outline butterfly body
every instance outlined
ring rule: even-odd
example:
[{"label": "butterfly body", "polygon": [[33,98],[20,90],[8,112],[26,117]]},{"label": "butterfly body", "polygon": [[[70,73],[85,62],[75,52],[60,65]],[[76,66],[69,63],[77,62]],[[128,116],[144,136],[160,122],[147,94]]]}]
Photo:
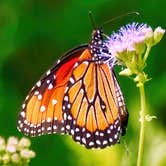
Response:
[{"label": "butterfly body", "polygon": [[113,71],[113,65],[114,58],[113,58],[104,44],[101,30],[94,30],[91,41],[88,45],[83,45],[70,51],[53,65],[51,69],[47,71],[31,90],[22,106],[22,110],[20,113],[18,123],[18,129],[25,134],[31,136],[37,136],[54,133],[59,133],[70,134],[74,140],[82,144],[87,148],[102,148],[119,142],[120,134],[124,135],[126,130],[128,118],[128,114],[121,91]]}]

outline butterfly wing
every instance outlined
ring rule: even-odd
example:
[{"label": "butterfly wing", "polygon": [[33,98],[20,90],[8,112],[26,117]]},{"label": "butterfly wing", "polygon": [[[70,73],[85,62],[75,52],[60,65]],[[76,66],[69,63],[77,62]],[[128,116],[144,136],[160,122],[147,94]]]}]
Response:
[{"label": "butterfly wing", "polygon": [[[108,64],[97,64],[93,62],[84,61],[77,64],[73,70],[64,96],[63,107],[62,107],[65,126],[67,133],[71,134],[74,140],[86,146],[86,148],[103,148],[109,145],[112,145],[119,142],[119,137],[122,130],[121,115],[121,110],[126,111],[123,98],[117,81],[113,72],[110,68]],[[119,103],[119,97],[121,100]],[[123,104],[124,108],[121,108]]]},{"label": "butterfly wing", "polygon": [[129,113],[128,113],[124,100],[123,95],[117,80],[114,72],[114,78],[113,76],[114,80],[115,89],[117,100],[119,111],[119,113],[121,121],[121,131],[123,137],[125,135],[128,122]]},{"label": "butterfly wing", "polygon": [[[66,133],[72,135],[72,138],[83,145],[87,148],[102,148],[119,142],[120,134],[124,135],[127,125],[128,115],[122,94],[114,73],[108,62],[104,64],[110,56],[107,50],[103,44],[102,33],[97,29],[92,35],[92,39],[90,44],[79,47],[70,51],[48,71],[44,75],[36,84],[30,92],[22,106],[22,110],[20,113],[18,123],[18,129],[28,136],[39,136],[44,134],[59,133]],[[101,49],[106,50],[105,52],[109,56],[101,56]]]},{"label": "butterfly wing", "polygon": [[62,105],[64,94],[65,89],[70,78],[71,77],[72,69],[76,62],[80,61],[82,57],[80,55],[84,55],[85,58],[86,56],[87,51],[85,51],[87,47],[87,45],[83,45],[66,53],[63,57],[54,64],[52,68],[47,71],[36,84],[29,93],[25,101],[22,106],[22,110],[19,115],[18,125],[18,129],[25,134],[31,136],[37,136],[49,133],[64,132],[65,132],[64,123],[62,115]]}]

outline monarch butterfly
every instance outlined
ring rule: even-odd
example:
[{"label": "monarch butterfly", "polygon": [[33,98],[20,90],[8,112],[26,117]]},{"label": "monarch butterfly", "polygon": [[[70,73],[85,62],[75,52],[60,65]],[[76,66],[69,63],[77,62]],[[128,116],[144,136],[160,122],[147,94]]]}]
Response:
[{"label": "monarch butterfly", "polygon": [[108,51],[107,47],[104,44],[102,29],[97,29],[93,31],[91,40],[89,44],[82,45],[69,51],[49,69],[33,87],[26,98],[22,106],[22,109],[19,115],[18,122],[18,129],[26,135],[34,137],[46,134],[59,133],[67,134],[71,135],[74,141],[78,142],[88,148],[104,148],[119,142],[120,134],[125,135],[128,119],[128,115],[123,96],[113,70],[114,59]]}]

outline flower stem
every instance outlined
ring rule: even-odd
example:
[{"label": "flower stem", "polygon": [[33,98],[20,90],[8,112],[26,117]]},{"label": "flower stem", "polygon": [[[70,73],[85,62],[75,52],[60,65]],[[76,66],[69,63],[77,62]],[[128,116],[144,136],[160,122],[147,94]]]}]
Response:
[{"label": "flower stem", "polygon": [[139,145],[138,153],[137,162],[137,166],[141,166],[142,159],[143,153],[144,136],[145,130],[145,112],[146,106],[145,95],[144,84],[142,84],[139,86],[140,94],[141,105],[140,120],[140,126],[141,124],[140,129]]},{"label": "flower stem", "polygon": [[151,46],[147,46],[147,48],[143,59],[144,61],[145,63],[146,61],[148,56],[151,49]]}]

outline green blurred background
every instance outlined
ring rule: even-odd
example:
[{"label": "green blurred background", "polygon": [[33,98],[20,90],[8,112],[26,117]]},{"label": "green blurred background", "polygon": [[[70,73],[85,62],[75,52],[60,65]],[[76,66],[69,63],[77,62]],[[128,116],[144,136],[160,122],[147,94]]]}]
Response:
[{"label": "green blurred background", "polygon": [[[95,1],[86,0],[82,1],[76,0],[69,1],[65,0],[58,1],[52,0],[0,0],[0,135],[6,138],[12,135],[20,137],[23,135],[16,130],[17,117],[24,99],[29,90],[38,79],[53,63],[53,62],[67,50],[80,44],[89,42],[93,28],[88,15],[88,11],[92,10],[96,21],[99,26],[105,21],[125,13],[133,11],[140,11],[140,16],[133,15],[128,17],[124,17],[109,24],[103,25],[104,33],[109,34],[121,26],[134,21],[149,23],[154,28],[158,26],[166,27],[166,0],[136,0],[138,1],[128,0],[124,1],[120,0],[93,0]],[[57,165],[68,166],[102,166],[129,166],[135,165],[136,160],[139,134],[139,130],[138,113],[140,108],[139,103],[139,92],[132,81],[125,77],[118,77],[121,87],[124,94],[130,115],[127,133],[125,138],[121,138],[121,144],[101,150],[87,150],[73,141],[69,136],[51,135],[31,139],[32,143],[32,148],[37,154],[36,158],[32,159],[31,164],[33,166]],[[144,165],[157,166],[166,166],[166,70],[166,36],[160,43],[152,49],[146,69],[146,71],[153,79],[146,84],[146,92],[148,112],[158,118],[146,124],[146,137],[144,147],[144,156],[143,161]],[[116,67],[117,73],[121,68]]]}]

